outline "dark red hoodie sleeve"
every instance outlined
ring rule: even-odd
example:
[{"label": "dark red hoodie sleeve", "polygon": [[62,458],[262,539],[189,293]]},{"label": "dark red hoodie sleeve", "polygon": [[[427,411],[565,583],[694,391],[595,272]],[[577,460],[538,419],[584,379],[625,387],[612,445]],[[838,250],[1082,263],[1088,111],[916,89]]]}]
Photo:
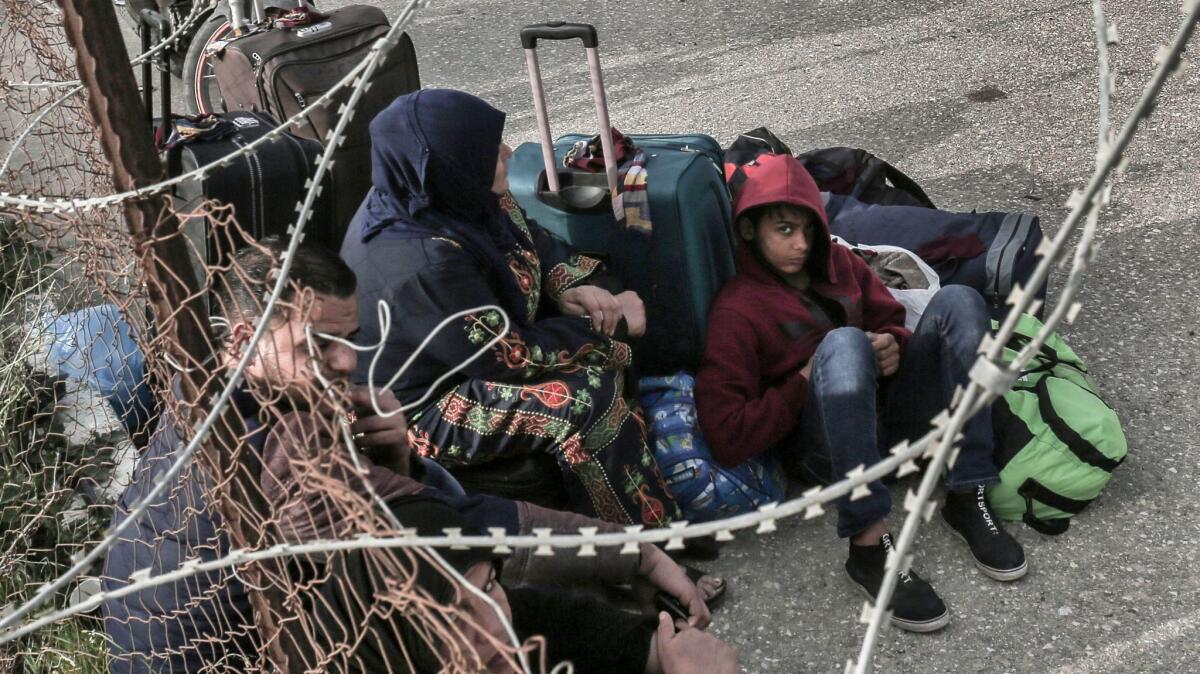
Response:
[{"label": "dark red hoodie sleeve", "polygon": [[850,262],[854,276],[861,290],[863,307],[863,329],[870,332],[883,333],[890,333],[896,338],[902,353],[911,334],[905,327],[906,309],[892,295],[887,288],[864,260],[856,255],[850,254],[845,256]]},{"label": "dark red hoodie sleeve", "polygon": [[762,386],[757,335],[748,321],[735,311],[722,307],[718,304],[710,314],[705,355],[697,377],[696,398],[700,426],[718,464],[731,467],[760,454],[781,441],[794,429],[807,395],[807,379],[797,371],[777,387]]}]

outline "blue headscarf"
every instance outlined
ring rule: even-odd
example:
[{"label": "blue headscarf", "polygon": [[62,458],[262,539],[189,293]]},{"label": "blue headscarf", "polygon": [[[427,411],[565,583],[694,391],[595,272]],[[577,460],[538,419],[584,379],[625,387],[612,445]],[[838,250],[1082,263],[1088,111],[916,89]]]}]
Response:
[{"label": "blue headscarf", "polygon": [[491,192],[506,115],[481,99],[458,90],[426,89],[399,97],[371,121],[373,191],[370,195],[360,233],[364,243],[377,236],[407,239],[443,237],[457,242],[485,268],[494,271],[502,286],[495,290],[514,321],[523,322],[525,301],[509,268],[504,254],[516,245],[515,228],[499,204],[499,196]]}]

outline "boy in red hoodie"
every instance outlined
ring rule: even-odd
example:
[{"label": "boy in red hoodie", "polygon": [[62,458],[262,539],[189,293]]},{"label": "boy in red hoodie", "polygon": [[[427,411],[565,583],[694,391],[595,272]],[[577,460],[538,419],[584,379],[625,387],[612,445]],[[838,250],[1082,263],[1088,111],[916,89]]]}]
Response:
[{"label": "boy in red hoodie", "polygon": [[[734,200],[734,223],[743,244],[738,253],[738,273],[720,292],[710,314],[705,357],[695,384],[700,425],[719,463],[731,466],[767,451],[780,452],[787,463],[829,461],[831,477],[840,478],[852,469],[877,463],[893,443],[925,434],[934,415],[949,404],[956,385],[964,384],[989,320],[984,300],[972,287],[950,285],[934,296],[913,334],[904,328],[905,311],[859,256],[831,241],[820,190],[801,163],[788,155],[766,155],[743,167],[746,178]],[[966,542],[981,572],[1006,582],[1023,576],[1027,568],[1023,550],[990,512],[984,494],[986,485],[997,482],[990,414],[985,410],[967,422],[960,452],[946,479],[948,493],[941,517]],[[886,521],[892,505],[890,491],[879,481],[869,483],[869,496],[852,501],[846,496],[838,500],[838,536],[850,540],[846,572],[873,600],[882,581],[886,556],[892,544]],[[950,613],[930,585],[912,572],[902,573],[892,602],[894,625],[911,631],[930,632],[947,625]]]}]

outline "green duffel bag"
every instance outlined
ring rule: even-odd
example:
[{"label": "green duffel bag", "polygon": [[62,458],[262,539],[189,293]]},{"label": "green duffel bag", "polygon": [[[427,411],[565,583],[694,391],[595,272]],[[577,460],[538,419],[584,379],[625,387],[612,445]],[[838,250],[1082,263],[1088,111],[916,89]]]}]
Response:
[{"label": "green duffel bag", "polygon": [[[993,404],[993,425],[996,437],[995,460],[1002,481],[987,490],[992,510],[1001,518],[1012,521],[1020,520],[1044,534],[1057,535],[1068,529],[1070,517],[1082,511],[1108,484],[1112,471],[1126,459],[1127,445],[1117,414],[1099,397],[1085,365],[1057,333],[1052,335],[1009,392]],[[1022,315],[1014,334],[1005,348],[1004,362],[1013,362],[1017,354],[1044,325],[1032,315]]]}]

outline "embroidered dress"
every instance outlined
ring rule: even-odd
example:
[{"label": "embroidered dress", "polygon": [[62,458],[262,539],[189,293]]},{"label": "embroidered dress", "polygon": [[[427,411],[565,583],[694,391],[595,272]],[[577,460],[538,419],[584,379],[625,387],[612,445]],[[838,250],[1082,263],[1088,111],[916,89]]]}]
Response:
[{"label": "embroidered dress", "polygon": [[[439,166],[438,144],[429,127],[453,119],[471,119],[474,133],[501,114],[477,99],[456,104],[476,107],[470,114],[432,115],[418,125],[410,121],[423,115],[421,107],[445,95],[434,89],[400,98],[372,122],[374,188],[349,231],[341,253],[359,277],[360,345],[379,344],[381,333],[377,302],[384,301],[391,309],[391,323],[378,354],[360,358],[356,379],[365,382],[370,375],[375,384],[387,383],[437,326],[455,313],[487,305],[502,306],[509,319],[508,331],[498,310],[473,311],[443,327],[391,387],[402,402],[425,401],[408,417],[414,449],[448,467],[486,463],[501,457],[540,452],[556,456],[573,510],[613,522],[661,527],[679,515],[653,459],[640,410],[626,392],[625,369],[632,363],[629,345],[592,330],[590,318],[556,315],[556,300],[572,286],[597,283],[600,262],[578,254],[527,218],[510,195],[490,196],[489,206],[465,216],[463,204],[472,199],[466,189],[448,193],[429,176],[464,165]],[[494,139],[473,139],[471,147],[497,147],[499,130]],[[454,215],[437,210],[441,202],[455,205]],[[466,361],[461,370],[441,383],[440,377]],[[446,132],[456,143],[462,137]]]}]

